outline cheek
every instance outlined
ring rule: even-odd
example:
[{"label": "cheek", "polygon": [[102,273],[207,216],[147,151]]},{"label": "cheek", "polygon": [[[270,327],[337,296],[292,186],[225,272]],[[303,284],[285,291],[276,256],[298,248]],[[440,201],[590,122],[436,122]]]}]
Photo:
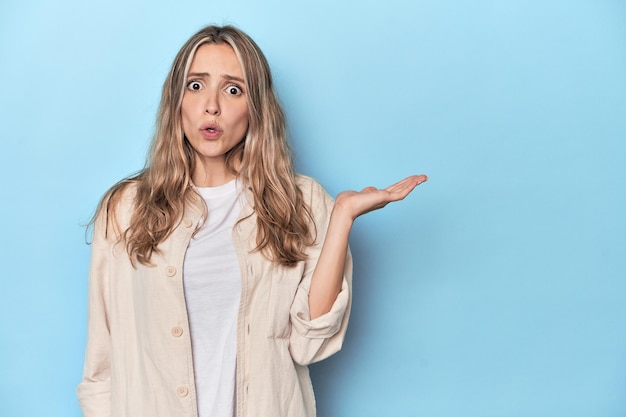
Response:
[{"label": "cheek", "polygon": [[241,109],[238,113],[238,123],[242,128],[243,130],[247,130],[249,121],[248,120],[248,110],[247,105],[245,108]]},{"label": "cheek", "polygon": [[184,100],[181,104],[181,118],[183,129],[187,135],[191,122],[192,118],[191,103],[187,100],[182,99]]},{"label": "cheek", "polygon": [[192,111],[192,100],[188,99],[189,98],[184,97],[181,103],[181,113],[184,118],[188,118]]}]

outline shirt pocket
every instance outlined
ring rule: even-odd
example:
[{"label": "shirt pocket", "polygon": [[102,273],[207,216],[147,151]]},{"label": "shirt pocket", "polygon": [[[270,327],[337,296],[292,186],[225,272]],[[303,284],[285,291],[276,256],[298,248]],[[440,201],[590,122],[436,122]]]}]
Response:
[{"label": "shirt pocket", "polygon": [[296,292],[301,281],[303,268],[301,263],[292,268],[289,268],[281,266],[277,267],[270,276],[270,285],[269,298],[267,307],[269,323],[268,332],[268,338],[289,338],[291,331],[290,312],[295,298]]}]

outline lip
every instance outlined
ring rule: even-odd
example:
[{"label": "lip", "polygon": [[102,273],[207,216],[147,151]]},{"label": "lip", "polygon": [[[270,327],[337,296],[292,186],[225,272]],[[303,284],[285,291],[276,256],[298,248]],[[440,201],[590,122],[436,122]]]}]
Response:
[{"label": "lip", "polygon": [[199,130],[200,130],[202,134],[205,138],[210,140],[214,140],[218,138],[223,134],[223,130],[218,123],[214,122],[209,122],[202,125]]}]

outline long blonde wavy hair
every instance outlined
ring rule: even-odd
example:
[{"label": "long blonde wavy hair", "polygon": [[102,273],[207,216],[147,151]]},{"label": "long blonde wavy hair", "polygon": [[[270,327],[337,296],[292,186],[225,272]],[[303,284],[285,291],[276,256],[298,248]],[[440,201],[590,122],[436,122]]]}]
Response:
[{"label": "long blonde wavy hair", "polygon": [[[247,34],[232,26],[208,26],[196,33],[186,42],[178,53],[163,86],[155,133],[145,166],[138,174],[117,183],[103,196],[91,224],[104,209],[107,217],[105,234],[109,234],[109,226],[114,226],[132,261],[149,265],[152,254],[159,251],[157,246],[168,237],[181,220],[186,204],[191,203],[195,191],[192,185],[191,176],[195,165],[194,151],[184,135],[181,117],[181,105],[189,69],[198,47],[205,44],[227,44],[232,47],[243,69],[248,101],[249,127],[245,138],[226,154],[226,167],[252,190],[254,210],[257,216],[257,250],[262,251],[267,258],[282,265],[291,266],[306,259],[305,250],[315,240],[311,214],[296,183],[290,147],[288,143],[285,117],[277,98],[267,60],[257,45]],[[119,230],[115,209],[125,187],[132,183],[136,184],[136,196],[129,226],[124,230]]]}]

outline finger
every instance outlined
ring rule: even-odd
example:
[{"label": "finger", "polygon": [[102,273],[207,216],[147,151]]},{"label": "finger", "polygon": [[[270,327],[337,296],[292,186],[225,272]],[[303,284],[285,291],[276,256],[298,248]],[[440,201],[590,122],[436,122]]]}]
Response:
[{"label": "finger", "polygon": [[417,177],[418,185],[424,182],[428,181],[428,176],[424,174],[421,174],[416,176],[415,175],[416,179]]},{"label": "finger", "polygon": [[408,177],[404,180],[403,179],[405,186],[415,187],[413,186],[419,185],[424,182],[428,180],[428,176],[421,174],[423,175],[416,175]]},{"label": "finger", "polygon": [[412,189],[419,183],[420,179],[416,176],[412,176],[404,179],[392,185],[385,188],[386,191],[393,193],[398,192],[404,190],[408,188]]},{"label": "finger", "polygon": [[403,199],[418,185],[426,181],[429,178],[425,175],[415,175],[406,178],[384,189],[392,195],[394,200],[398,200]]}]

